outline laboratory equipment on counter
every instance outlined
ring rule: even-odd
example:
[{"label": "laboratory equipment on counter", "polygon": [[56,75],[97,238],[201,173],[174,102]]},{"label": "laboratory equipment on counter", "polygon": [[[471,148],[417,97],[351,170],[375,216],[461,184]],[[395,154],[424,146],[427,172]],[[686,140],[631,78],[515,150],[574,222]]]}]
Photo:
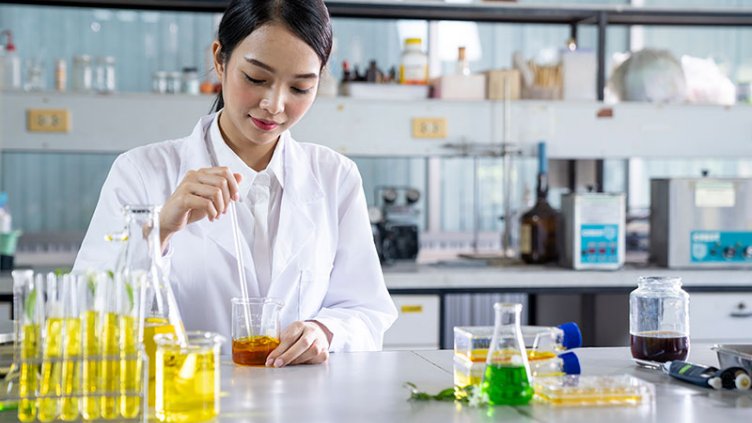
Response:
[{"label": "laboratory equipment on counter", "polygon": [[102,57],[98,57],[96,62],[95,77],[95,82],[94,84],[97,92],[107,94],[116,92],[117,86],[115,64],[115,58],[112,56],[104,56]]},{"label": "laboratory equipment on counter", "polygon": [[210,420],[220,413],[220,383],[221,377],[220,348],[225,338],[212,332],[187,332],[187,343],[179,342],[173,334],[163,334],[154,336],[157,344],[156,365],[156,417],[160,422],[183,423]]},{"label": "laboratory equipment on counter", "polygon": [[[283,305],[281,301],[270,298],[232,298],[232,359],[235,364],[257,366],[264,366],[268,356],[280,343],[280,318],[279,313]],[[247,318],[244,314],[245,309],[251,314]]]},{"label": "laboratory equipment on counter", "polygon": [[486,363],[486,367],[481,387],[483,392],[488,396],[489,403],[495,405],[525,405],[533,398],[533,392],[530,369],[520,327],[520,315],[522,308],[522,304],[504,303],[496,303],[494,307],[496,316],[493,336]]},{"label": "laboratory equipment on counter", "polygon": [[[579,359],[574,352],[566,352],[559,355],[546,358],[537,357],[528,350],[528,357],[532,379],[547,376],[559,376],[567,374],[581,374],[581,369]],[[480,385],[486,369],[486,362],[469,361],[466,357],[455,355],[453,367],[454,373],[454,385],[460,387],[465,387],[469,385]]]},{"label": "laboratory equipment on counter", "polygon": [[712,350],[716,351],[720,367],[724,368],[729,367],[741,367],[751,374],[752,374],[752,344],[719,344],[712,346]]},{"label": "laboratory equipment on counter", "polygon": [[93,79],[92,58],[88,55],[75,55],[73,59],[72,90],[78,92],[90,92],[93,88]]},{"label": "laboratory equipment on counter", "polygon": [[[375,190],[375,199],[382,202],[369,210],[374,240],[379,257],[382,263],[388,263],[398,260],[416,260],[419,250],[419,231],[418,224],[419,210],[415,207],[420,198],[420,192],[416,189],[408,187],[393,187],[377,186]],[[400,201],[400,192],[404,198]]]},{"label": "laboratory equipment on counter", "polygon": [[643,360],[634,360],[641,366],[660,370],[674,378],[702,387],[709,387],[717,390],[722,389],[727,389],[748,390],[752,384],[752,380],[746,370],[740,367],[730,367],[720,370],[716,367],[700,365],[678,360],[661,363]]},{"label": "laboratory equipment on counter", "polygon": [[689,351],[689,296],[681,287],[681,279],[674,277],[639,277],[638,288],[630,293],[630,342],[632,355],[634,359],[662,362],[686,359]]},{"label": "laboratory equipment on counter", "polygon": [[625,254],[625,199],[623,194],[588,193],[569,193],[562,196],[561,205],[562,224],[560,233],[563,240],[562,248],[560,252],[560,265],[574,269],[605,269],[612,270],[621,268],[624,264]]},{"label": "laboratory equipment on counter", "polygon": [[538,145],[538,157],[539,165],[537,179],[536,195],[537,199],[535,205],[521,216],[520,225],[520,258],[525,262],[531,264],[540,264],[555,261],[558,255],[557,248],[558,225],[559,213],[547,202],[548,188],[548,164],[546,152],[546,145],[541,141]]},{"label": "laboratory equipment on counter", "polygon": [[601,375],[596,376],[574,375],[536,378],[534,385],[536,396],[536,401],[552,406],[561,407],[612,406],[626,405],[633,406],[652,403],[655,399],[655,389],[653,385],[642,380],[628,375],[605,376]]},{"label": "laboratory equipment on counter", "polygon": [[399,80],[400,84],[425,85],[428,83],[428,55],[422,51],[422,40],[419,38],[407,38],[404,42],[403,52],[401,56]]},{"label": "laboratory equipment on counter", "polygon": [[650,252],[651,260],[662,266],[673,268],[698,268],[752,267],[752,190],[752,179],[734,178],[673,178],[673,179],[651,179]]}]

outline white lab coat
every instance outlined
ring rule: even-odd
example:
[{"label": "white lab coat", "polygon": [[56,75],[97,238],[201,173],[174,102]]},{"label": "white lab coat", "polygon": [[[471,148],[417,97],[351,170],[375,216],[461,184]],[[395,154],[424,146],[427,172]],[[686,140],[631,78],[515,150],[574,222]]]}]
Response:
[{"label": "white lab coat", "polygon": [[[329,351],[381,350],[384,331],[396,320],[396,309],[386,289],[373,241],[360,174],[352,161],[326,147],[296,142],[285,131],[284,166],[284,183],[278,232],[273,249],[272,280],[267,296],[281,299],[284,303],[281,313],[282,329],[294,321],[314,319],[326,325],[334,335]],[[183,179],[187,171],[211,166],[206,133],[215,115],[202,117],[189,137],[140,147],[120,155],[115,161],[103,186],[98,203],[74,267],[78,270],[113,268],[119,247],[104,240],[104,235],[123,228],[122,206],[129,204],[163,204]],[[166,257],[170,262],[170,279],[186,329],[214,331],[231,338],[231,298],[240,296],[231,221],[228,213],[213,223],[205,219],[191,224],[172,237]],[[244,262],[250,297],[259,295],[253,260],[246,258]]]}]

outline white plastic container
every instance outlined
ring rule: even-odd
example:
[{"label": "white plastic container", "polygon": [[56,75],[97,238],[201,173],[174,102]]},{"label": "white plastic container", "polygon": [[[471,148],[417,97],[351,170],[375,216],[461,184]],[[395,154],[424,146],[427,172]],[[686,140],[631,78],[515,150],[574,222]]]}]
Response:
[{"label": "white plastic container", "polygon": [[399,79],[400,84],[425,85],[428,83],[428,57],[422,50],[422,40],[419,38],[407,38],[404,44],[404,48],[401,57]]},{"label": "white plastic container", "polygon": [[13,37],[11,31],[7,30],[1,33],[7,37],[7,42],[5,45],[5,53],[2,58],[2,80],[0,80],[0,89],[6,89],[17,90],[21,89],[21,62],[15,46],[13,42]]}]

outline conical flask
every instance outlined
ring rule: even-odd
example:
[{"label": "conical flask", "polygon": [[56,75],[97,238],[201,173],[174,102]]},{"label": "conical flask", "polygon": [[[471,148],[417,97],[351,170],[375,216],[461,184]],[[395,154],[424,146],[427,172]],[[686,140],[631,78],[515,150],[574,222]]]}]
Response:
[{"label": "conical flask", "polygon": [[[131,284],[128,290],[139,297],[138,304],[143,307],[140,316],[144,316],[143,327],[139,329],[149,361],[149,404],[154,405],[154,395],[156,346],[153,335],[165,333],[174,333],[179,343],[185,345],[185,333],[175,297],[168,279],[168,266],[162,255],[159,226],[159,206],[126,206],[124,210],[126,227],[123,238],[126,244],[123,255],[118,260],[117,271],[123,274],[126,284]],[[135,281],[145,281],[137,287]]]},{"label": "conical flask", "polygon": [[530,370],[520,325],[521,304],[505,303],[496,303],[494,307],[495,311],[495,328],[488,354],[482,385],[483,392],[487,395],[489,403],[496,405],[517,405],[526,404],[531,400],[533,393]]}]

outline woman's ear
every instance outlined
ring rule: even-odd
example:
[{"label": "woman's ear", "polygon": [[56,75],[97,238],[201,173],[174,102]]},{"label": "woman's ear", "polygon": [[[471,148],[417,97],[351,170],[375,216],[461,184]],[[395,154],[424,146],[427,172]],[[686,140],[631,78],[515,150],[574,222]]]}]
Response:
[{"label": "woman's ear", "polygon": [[222,81],[224,72],[224,62],[222,59],[222,52],[221,45],[218,40],[215,40],[212,45],[212,50],[214,62],[214,68],[217,75],[220,81]]}]

